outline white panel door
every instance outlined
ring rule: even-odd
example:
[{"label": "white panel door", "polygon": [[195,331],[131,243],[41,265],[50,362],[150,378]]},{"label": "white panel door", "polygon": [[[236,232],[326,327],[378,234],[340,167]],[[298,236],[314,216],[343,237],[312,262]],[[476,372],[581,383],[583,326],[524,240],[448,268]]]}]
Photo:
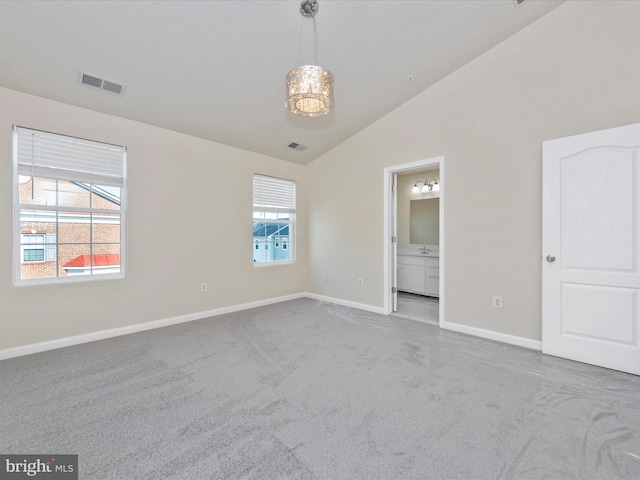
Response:
[{"label": "white panel door", "polygon": [[640,348],[638,292],[640,288],[639,249],[640,202],[638,156],[640,152],[640,124],[627,126],[548,141],[543,143],[543,200],[542,345],[544,353],[640,375]]}]

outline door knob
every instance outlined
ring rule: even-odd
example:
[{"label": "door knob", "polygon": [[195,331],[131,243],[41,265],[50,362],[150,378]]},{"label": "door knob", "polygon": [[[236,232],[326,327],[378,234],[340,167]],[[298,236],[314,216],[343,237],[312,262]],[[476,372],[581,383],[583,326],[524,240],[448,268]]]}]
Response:
[{"label": "door knob", "polygon": [[554,262],[555,260],[555,256],[549,255],[547,255],[546,258],[546,260],[550,263]]}]

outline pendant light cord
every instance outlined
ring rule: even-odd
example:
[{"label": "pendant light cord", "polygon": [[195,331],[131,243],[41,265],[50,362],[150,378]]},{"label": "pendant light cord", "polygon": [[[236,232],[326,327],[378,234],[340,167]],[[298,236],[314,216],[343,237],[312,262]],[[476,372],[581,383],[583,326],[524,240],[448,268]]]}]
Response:
[{"label": "pendant light cord", "polygon": [[301,16],[300,34],[299,37],[299,45],[297,59],[296,66],[299,66],[300,64],[300,59],[301,49],[302,39],[303,23],[304,17]]},{"label": "pendant light cord", "polygon": [[[314,15],[312,18],[313,22],[314,34],[314,39],[313,43],[314,51],[314,56],[313,65],[318,65],[318,36],[316,23]],[[299,45],[297,59],[297,66],[301,65],[300,64],[301,49],[303,28],[304,17],[302,15],[301,19],[301,23],[299,41]]]},{"label": "pendant light cord", "polygon": [[312,17],[314,29],[314,65],[318,65],[318,58],[317,60],[318,54],[318,36],[315,18],[315,16]]}]

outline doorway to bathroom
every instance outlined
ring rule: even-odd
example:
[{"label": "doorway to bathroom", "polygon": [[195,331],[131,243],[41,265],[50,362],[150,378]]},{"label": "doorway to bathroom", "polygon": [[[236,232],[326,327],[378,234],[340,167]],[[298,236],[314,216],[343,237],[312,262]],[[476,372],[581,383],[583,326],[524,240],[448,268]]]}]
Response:
[{"label": "doorway to bathroom", "polygon": [[385,289],[386,293],[384,307],[386,313],[440,326],[444,321],[444,240],[443,221],[444,199],[444,156],[385,168]]}]

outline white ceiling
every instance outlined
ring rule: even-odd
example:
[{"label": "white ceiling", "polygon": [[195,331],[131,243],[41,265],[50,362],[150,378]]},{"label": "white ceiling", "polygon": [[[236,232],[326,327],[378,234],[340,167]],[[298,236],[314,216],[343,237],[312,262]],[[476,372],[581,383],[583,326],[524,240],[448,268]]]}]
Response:
[{"label": "white ceiling", "polygon": [[[299,0],[159,1],[30,1],[0,1],[0,86],[174,130],[301,164],[306,164],[561,4],[563,0],[528,0],[516,9],[513,0],[445,0],[413,1],[321,0],[316,19],[319,45],[318,64],[335,74],[336,111],[325,117],[300,119],[284,108],[284,83],[287,72],[297,66],[300,37],[300,64],[312,63],[312,21],[299,15]],[[76,84],[78,70],[127,84],[122,98]],[[301,152],[286,147],[292,141],[309,147]]]}]

